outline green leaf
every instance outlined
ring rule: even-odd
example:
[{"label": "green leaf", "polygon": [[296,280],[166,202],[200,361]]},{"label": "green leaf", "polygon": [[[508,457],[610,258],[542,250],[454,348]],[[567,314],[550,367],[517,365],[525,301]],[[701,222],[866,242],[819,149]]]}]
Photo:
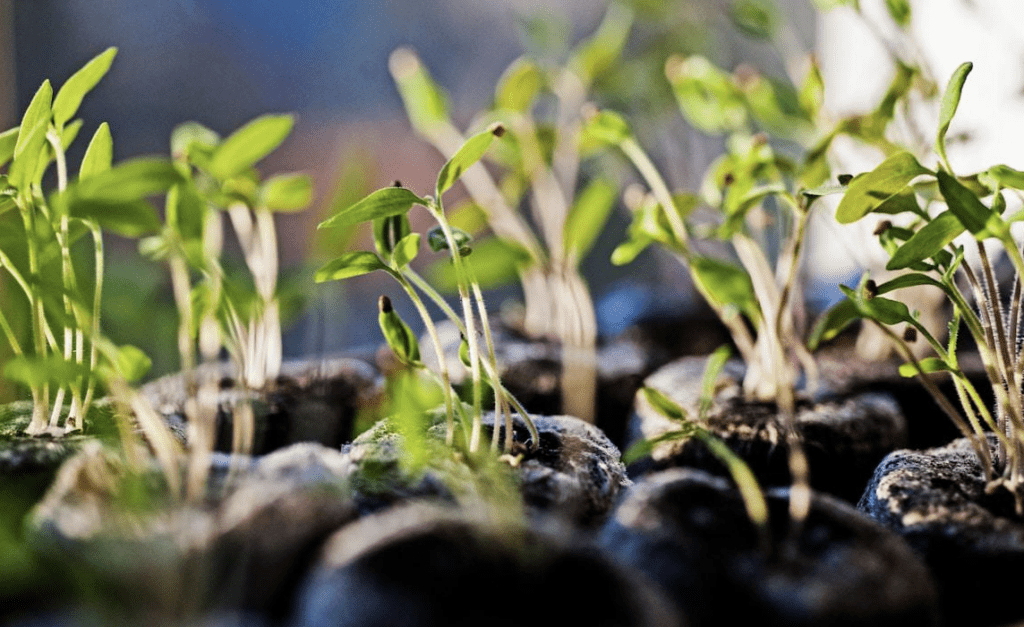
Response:
[{"label": "green leaf", "polygon": [[[473,243],[472,255],[464,259],[465,263],[470,266],[474,277],[483,290],[508,285],[515,281],[521,269],[531,263],[532,258],[529,252],[518,244],[495,237],[491,237]],[[438,291],[448,294],[457,292],[458,286],[454,269],[449,259],[443,259],[431,265],[427,271],[428,278]]]},{"label": "green leaf", "polygon": [[142,157],[121,162],[107,171],[97,174],[78,184],[74,194],[82,198],[112,202],[131,202],[140,200],[150,196],[164,193],[184,178],[171,161],[162,157]]},{"label": "green leaf", "polygon": [[730,9],[730,17],[733,23],[740,31],[749,36],[757,39],[768,40],[773,37],[778,26],[778,16],[773,3],[768,0],[740,0],[733,3]]},{"label": "green leaf", "polygon": [[404,364],[412,366],[419,365],[420,361],[420,350],[416,336],[395,310],[387,296],[381,296],[379,300],[379,308],[378,323],[386,342],[400,361]]},{"label": "green leaf", "polygon": [[375,191],[358,202],[340,211],[330,218],[320,223],[318,229],[352,225],[375,219],[396,215],[404,214],[417,204],[427,206],[429,202],[405,188],[399,187],[390,187]]},{"label": "green leaf", "polygon": [[[428,233],[428,244],[432,251],[437,252],[445,250],[449,250],[449,244],[442,228],[438,226],[431,229]],[[473,239],[471,235],[460,229],[454,227],[450,227],[455,245],[459,247],[460,251],[466,248],[472,243]]]},{"label": "green leaf", "polygon": [[749,275],[739,266],[708,257],[694,256],[689,262],[695,281],[704,295],[719,306],[734,306],[752,320],[756,327],[760,318],[760,310]]},{"label": "green leaf", "polygon": [[826,11],[842,6],[850,4],[856,4],[857,0],[813,0],[813,3],[819,10]]},{"label": "green leaf", "polygon": [[110,47],[92,59],[66,81],[58,92],[53,104],[53,117],[55,125],[60,128],[75,115],[85,95],[94,88],[108,71],[117,52],[117,48]]},{"label": "green leaf", "polygon": [[851,289],[841,285],[840,289],[849,299],[855,303],[857,309],[861,316],[889,325],[897,324],[902,322],[911,323],[915,322],[907,306],[901,302],[877,296],[867,299],[858,295]]},{"label": "green leaf", "polygon": [[948,206],[951,213],[955,215],[966,229],[976,236],[982,236],[986,233],[996,234],[1007,228],[998,215],[986,206],[967,188],[954,177],[940,170],[937,175],[940,191]]},{"label": "green leaf", "polygon": [[698,419],[704,420],[713,403],[716,385],[720,375],[732,353],[730,345],[723,345],[717,349],[708,357],[702,379],[699,407]]},{"label": "green leaf", "polygon": [[191,160],[194,152],[205,152],[211,154],[221,140],[220,135],[198,122],[190,121],[177,125],[172,131],[170,141],[172,155],[175,159],[184,160]]},{"label": "green leaf", "polygon": [[333,280],[338,280],[350,278],[370,273],[377,270],[388,270],[387,265],[374,253],[366,251],[357,251],[344,254],[325,265],[316,272],[314,278],[317,283]]},{"label": "green leaf", "polygon": [[418,253],[421,237],[419,233],[410,233],[398,241],[391,253],[391,258],[394,265],[400,268],[405,266],[415,259]]},{"label": "green leaf", "polygon": [[144,200],[120,200],[101,198],[80,197],[72,193],[64,198],[57,196],[51,202],[55,207],[66,202],[66,210],[70,217],[94,222],[104,229],[126,237],[133,238],[157,232],[160,228],[160,221],[154,208]]},{"label": "green leaf", "polygon": [[47,79],[35,93],[22,118],[14,154],[15,158],[20,153],[24,152],[24,148],[29,139],[30,135],[34,133],[37,126],[42,123],[44,136],[51,117],[52,87]]},{"label": "green leaf", "polygon": [[606,145],[617,146],[633,136],[626,120],[619,114],[609,110],[601,110],[588,117],[584,125],[583,132],[587,139]]},{"label": "green leaf", "polygon": [[401,240],[411,233],[411,226],[407,214],[400,214],[373,220],[373,229],[375,246],[381,257],[390,256],[394,249]]},{"label": "green leaf", "polygon": [[3,369],[3,376],[10,381],[22,384],[30,388],[38,388],[48,383],[55,384],[61,386],[70,384],[89,374],[89,370],[85,365],[67,361],[61,355],[51,355],[42,357],[19,355],[8,360]]},{"label": "green leaf", "polygon": [[908,0],[886,0],[885,3],[889,13],[898,26],[905,28],[909,25],[911,18],[911,7]]},{"label": "green leaf", "polygon": [[254,165],[269,154],[281,144],[291,131],[295,121],[293,116],[285,114],[260,116],[241,127],[221,142],[214,150],[208,168],[209,172],[215,177],[222,180],[238,175]]},{"label": "green leaf", "polygon": [[[953,371],[954,369],[943,360],[936,357],[929,357],[919,360],[920,369],[925,373],[930,373],[944,371]],[[913,362],[903,363],[899,368],[899,374],[904,377],[911,378],[919,374],[919,371]]]},{"label": "green leaf", "polygon": [[102,173],[111,169],[113,156],[113,145],[109,125],[104,121],[96,130],[87,148],[80,167],[79,176],[80,181]]},{"label": "green leaf", "polygon": [[135,346],[128,344],[117,347],[116,371],[128,382],[133,382],[142,379],[150,370],[152,365],[152,361],[142,350]]},{"label": "green leaf", "polygon": [[747,110],[741,93],[729,76],[704,57],[692,56],[685,58],[674,56],[667,61],[665,71],[683,115],[692,126],[705,133],[714,134],[741,130],[747,126]]},{"label": "green leaf", "polygon": [[909,267],[915,263],[929,259],[949,244],[965,230],[960,220],[949,210],[938,215],[916,232],[912,237],[899,247],[886,266],[886,270],[895,270]]},{"label": "green leaf", "polygon": [[640,234],[634,234],[631,238],[620,244],[613,250],[610,259],[612,264],[618,266],[629,264],[642,252],[655,241],[655,240],[646,235]]},{"label": "green leaf", "polygon": [[948,288],[939,281],[926,274],[913,272],[901,275],[877,286],[877,294],[884,294],[894,290],[923,285],[930,285],[941,289],[948,292]]},{"label": "green leaf", "polygon": [[612,2],[598,28],[592,36],[581,42],[572,55],[568,64],[586,86],[620,59],[633,22],[633,11],[622,3]]},{"label": "green leaf", "polygon": [[900,152],[888,158],[872,171],[855,178],[850,182],[846,193],[837,208],[836,217],[840,223],[852,223],[878,208],[884,202],[900,192],[916,177],[932,172],[920,164],[910,152]]},{"label": "green leaf", "polygon": [[499,109],[505,109],[523,113],[528,111],[543,85],[544,77],[539,67],[526,57],[519,57],[508,66],[499,79],[495,89],[495,107]]},{"label": "green leaf", "polygon": [[0,133],[0,167],[2,167],[10,161],[13,157],[17,143],[18,138],[20,131],[20,126]]},{"label": "green leaf", "polygon": [[394,50],[389,60],[389,68],[397,86],[412,127],[422,134],[430,135],[438,125],[449,123],[448,98],[443,89],[434,81],[413,51],[407,47]]},{"label": "green leaf", "polygon": [[312,179],[309,175],[302,173],[290,173],[272,176],[259,187],[259,201],[261,205],[272,211],[289,212],[303,209],[309,205],[312,200]]},{"label": "green leaf", "polygon": [[[985,173],[997,186],[1001,187],[1024,190],[1024,172],[1015,169],[1005,165],[997,165],[988,169]],[[0,159],[1,164],[3,159]]]},{"label": "green leaf", "polygon": [[824,342],[830,341],[861,316],[854,302],[848,299],[844,299],[831,307],[819,317],[809,336],[807,343],[808,348],[813,352]]},{"label": "green leaf", "polygon": [[896,215],[904,213],[910,213],[920,216],[924,213],[919,204],[913,188],[909,186],[885,200],[874,209],[872,213],[877,213],[891,215]]},{"label": "green leaf", "polygon": [[587,185],[577,197],[566,218],[564,226],[564,249],[578,260],[584,258],[601,232],[615,203],[617,192],[616,188],[608,179],[598,178]]},{"label": "green leaf", "polygon": [[9,184],[21,191],[26,191],[32,185],[39,161],[46,142],[46,132],[48,123],[46,119],[38,121],[33,129],[24,135],[24,142],[21,134],[8,172]]},{"label": "green leaf", "polygon": [[798,102],[801,109],[809,119],[816,119],[824,101],[824,83],[817,60],[812,57],[806,74],[798,92]]},{"label": "green leaf", "polygon": [[444,165],[439,172],[436,184],[436,193],[438,198],[451,187],[466,170],[475,164],[481,159],[496,137],[501,137],[505,131],[504,127],[499,124],[492,124],[488,129],[474,135],[468,139]]},{"label": "green leaf", "polygon": [[658,389],[646,386],[640,389],[646,401],[660,414],[674,421],[689,422],[690,419],[682,407]]},{"label": "green leaf", "polygon": [[936,150],[944,162],[948,162],[945,144],[945,137],[959,104],[962,90],[967,77],[974,65],[967,61],[958,67],[952,75],[943,94],[940,109],[940,121],[936,141]]},{"label": "green leaf", "polygon": [[169,190],[166,199],[166,220],[169,227],[185,242],[202,240],[204,232],[204,220],[207,210],[207,204],[191,181],[185,181],[174,186]]}]

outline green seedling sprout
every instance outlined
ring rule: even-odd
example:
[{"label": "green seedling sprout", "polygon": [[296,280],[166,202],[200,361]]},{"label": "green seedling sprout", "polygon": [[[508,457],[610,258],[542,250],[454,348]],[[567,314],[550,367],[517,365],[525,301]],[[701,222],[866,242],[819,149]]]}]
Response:
[{"label": "green seedling sprout", "polygon": [[[479,165],[470,168],[460,177],[475,205],[484,213],[496,239],[478,246],[480,273],[489,267],[514,265],[512,272],[519,275],[524,295],[524,328],[530,336],[553,338],[562,342],[562,411],[593,423],[595,408],[597,323],[590,294],[578,268],[614,206],[615,187],[605,179],[595,178],[577,194],[580,164],[588,149],[581,143],[579,111],[591,84],[621,53],[632,24],[632,11],[614,2],[595,33],[575,47],[564,67],[546,67],[524,56],[514,61],[498,80],[492,109],[481,116],[488,121],[500,121],[511,135],[506,147],[492,156],[504,168],[500,181]],[[446,96],[411,50],[402,48],[392,54],[389,65],[414,129],[444,155],[451,158],[466,140],[451,120]],[[551,122],[536,119],[533,112],[542,101],[556,104]],[[535,227],[515,208],[528,204]]]},{"label": "green seedling sprout", "polygon": [[[1024,513],[1024,356],[1021,352],[1024,258],[1009,225],[1024,219],[1024,212],[1008,213],[1005,194],[1024,191],[1024,173],[1001,164],[977,174],[957,176],[946,153],[946,135],[959,103],[961,93],[972,64],[964,63],[953,73],[943,94],[934,148],[939,163],[934,169],[923,166],[910,152],[896,152],[872,170],[850,180],[835,214],[840,223],[851,223],[871,215],[884,214],[876,233],[890,258],[886,269],[904,273],[879,285],[865,275],[856,289],[842,288],[847,298],[827,312],[816,327],[814,341],[826,340],[859,317],[873,322],[896,344],[907,362],[899,371],[905,376],[916,376],[971,443],[989,479],[988,492],[1004,487],[1014,495],[1017,513]],[[939,288],[953,308],[948,342],[944,345],[921,324],[919,314],[900,301],[882,295],[919,284]],[[995,400],[995,411],[990,411],[961,367],[957,355],[958,331],[964,326],[975,341]],[[1015,273],[1013,291],[1005,304],[994,272],[992,255],[986,242],[995,242],[1004,248]],[[959,410],[941,394],[931,379],[935,373],[946,373],[952,379],[959,401]],[[911,343],[925,341],[935,355],[919,359],[911,349]],[[992,460],[985,437],[989,431],[998,439],[997,458]],[[889,216],[902,214],[912,220],[907,227],[895,226]],[[977,256],[977,269],[966,258],[968,248]]]},{"label": "green seedling sprout", "polygon": [[650,454],[658,443],[695,439],[708,449],[711,454],[724,465],[738,488],[749,518],[757,528],[760,546],[765,551],[771,546],[767,503],[759,484],[749,466],[729,448],[727,444],[703,427],[712,404],[717,380],[731,353],[731,349],[726,345],[716,350],[708,359],[702,379],[702,385],[697,417],[692,419],[683,408],[659,391],[649,387],[642,388],[644,402],[664,416],[677,423],[679,427],[651,439],[639,441],[623,454],[623,461],[628,464]]},{"label": "green seedling sprout", "polygon": [[[253,167],[282,143],[295,123],[291,115],[263,115],[247,123],[225,138],[196,122],[183,123],[172,131],[171,152],[183,180],[172,188],[166,197],[166,223],[161,234],[142,242],[142,250],[152,258],[167,260],[179,316],[178,349],[188,392],[185,412],[189,422],[193,456],[190,468],[189,490],[195,496],[201,490],[213,445],[218,393],[216,376],[198,382],[195,371],[197,345],[203,364],[214,365],[223,346],[233,358],[241,387],[260,390],[277,377],[282,361],[280,310],[277,291],[278,253],[273,213],[298,211],[308,206],[313,192],[310,176],[298,173],[279,174],[262,181]],[[220,210],[226,211],[236,234],[253,283],[255,296],[231,288],[221,258],[224,238]],[[233,424],[233,451],[249,453],[255,432],[251,405],[244,403],[235,409]],[[201,279],[194,285],[193,274]]]},{"label": "green seedling sprout", "polygon": [[[28,434],[58,433],[66,398],[71,396],[63,431],[81,430],[93,400],[98,381],[95,371],[98,367],[99,307],[103,285],[104,257],[102,229],[132,238],[156,230],[156,213],[145,201],[146,196],[166,191],[179,177],[167,161],[139,159],[111,167],[112,143],[109,127],[102,123],[92,137],[75,180],[71,178],[65,153],[82,127],[82,121],[73,119],[84,97],[106,74],[117,52],[110,47],[70,77],[55,94],[46,80],[33,97],[22,118],[20,126],[0,134],[0,165],[10,163],[5,176],[0,176],[0,215],[15,210],[20,221],[5,224],[6,236],[0,246],[0,267],[10,275],[28,301],[31,345],[22,345],[7,318],[0,315],[0,325],[14,355],[4,368],[5,377],[27,385],[33,398],[33,417],[27,429]],[[83,233],[90,233],[93,244],[94,274],[92,298],[82,295],[71,252],[74,243]],[[55,166],[57,189],[46,195],[41,182],[51,164]]]},{"label": "green seedling sprout", "polygon": [[[430,372],[421,360],[417,341],[409,328],[400,318],[387,297],[381,297],[379,304],[379,321],[385,338],[398,361],[410,368],[428,371],[436,377],[443,394],[446,423],[446,443],[454,444],[456,420],[463,425],[470,424],[465,446],[472,455],[478,452],[481,440],[484,384],[490,384],[495,393],[497,409],[492,447],[496,449],[500,420],[504,418],[506,453],[512,448],[510,407],[520,414],[530,429],[533,447],[538,444],[538,434],[528,414],[500,383],[485,306],[469,253],[469,236],[451,226],[442,201],[443,196],[461,176],[477,163],[495,140],[506,132],[503,126],[495,124],[469,138],[442,167],[438,175],[433,197],[421,197],[397,183],[392,187],[380,189],[321,223],[318,228],[348,227],[364,222],[373,222],[376,252],[358,251],[347,253],[322,267],[315,275],[316,282],[345,279],[381,270],[394,278],[409,297],[423,321],[437,360],[438,373]],[[456,313],[433,287],[408,266],[418,254],[422,236],[410,231],[407,213],[416,205],[425,207],[438,226],[427,238],[434,251],[447,251],[456,277],[461,314]],[[470,417],[452,389],[443,345],[420,292],[441,308],[462,334],[465,344],[465,358],[472,377]]]}]

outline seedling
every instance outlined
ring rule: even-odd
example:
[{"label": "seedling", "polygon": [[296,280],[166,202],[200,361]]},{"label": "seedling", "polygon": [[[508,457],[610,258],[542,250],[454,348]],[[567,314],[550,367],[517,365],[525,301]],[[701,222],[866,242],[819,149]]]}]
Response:
[{"label": "seedling", "polygon": [[[524,56],[514,61],[497,81],[493,107],[477,117],[489,122],[498,121],[509,131],[509,138],[491,156],[501,167],[500,181],[481,166],[468,168],[461,179],[476,206],[483,212],[496,238],[478,246],[480,274],[503,279],[518,273],[524,293],[524,330],[532,337],[553,338],[563,343],[562,411],[593,423],[596,385],[596,315],[589,291],[578,266],[590,249],[614,205],[615,186],[606,179],[597,177],[578,192],[581,163],[592,152],[581,141],[579,112],[592,82],[620,56],[632,23],[632,11],[614,2],[595,33],[577,46],[563,67],[550,67]],[[414,129],[447,157],[452,157],[466,139],[452,122],[444,93],[411,50],[399,48],[391,57],[390,67]],[[516,208],[528,205],[534,227]],[[548,119],[535,114],[547,105],[553,114]]]},{"label": "seedling", "polygon": [[[1021,326],[1024,313],[1024,291],[1021,286],[1024,264],[1020,247],[1009,231],[1012,223],[1024,220],[1024,212],[1007,214],[1006,190],[1024,191],[1024,173],[1005,165],[996,165],[981,173],[958,177],[946,153],[946,136],[972,64],[964,63],[953,74],[943,94],[934,148],[939,164],[928,169],[908,152],[896,152],[871,171],[851,179],[835,214],[841,223],[850,223],[874,214],[884,214],[876,233],[890,257],[887,269],[905,271],[900,276],[879,285],[865,276],[855,289],[842,288],[847,298],[826,313],[816,330],[814,341],[828,339],[858,317],[873,322],[895,342],[907,362],[899,371],[906,376],[916,376],[972,444],[989,480],[988,492],[1003,486],[1013,494],[1018,513],[1024,513],[1024,361],[1021,351]],[[926,284],[940,288],[953,309],[948,343],[942,344],[921,324],[919,315],[902,302],[882,296],[897,289]],[[963,325],[976,343],[996,401],[994,413],[988,408],[962,369],[957,354],[958,333]],[[1016,275],[1008,303],[1001,297],[988,242],[1003,246]],[[959,410],[939,392],[931,378],[937,372],[949,373],[958,394]],[[926,341],[936,355],[918,360],[909,346],[914,342]],[[997,458],[993,461],[984,434],[990,431],[998,438]],[[911,220],[908,227],[895,226],[889,216],[904,216]],[[967,260],[972,253],[978,260]]]},{"label": "seedling", "polygon": [[[494,390],[496,402],[496,419],[492,437],[492,450],[497,448],[500,418],[504,418],[506,453],[512,449],[511,407],[518,411],[530,429],[534,447],[538,442],[538,435],[528,414],[500,383],[486,309],[472,260],[469,235],[452,227],[445,212],[442,197],[462,175],[478,162],[496,138],[505,135],[504,126],[495,124],[469,138],[439,171],[433,196],[422,197],[398,184],[377,191],[321,223],[318,228],[337,228],[373,221],[376,252],[360,251],[347,253],[327,264],[316,273],[316,282],[345,279],[380,270],[394,278],[409,297],[423,321],[437,359],[438,373],[429,371],[420,359],[418,342],[410,329],[400,318],[387,297],[381,297],[379,322],[385,339],[399,362],[412,369],[431,372],[436,378],[443,394],[446,423],[446,442],[453,445],[456,422],[470,425],[465,445],[471,455],[478,451],[481,440],[483,385],[488,382]],[[438,226],[428,236],[429,245],[436,251],[446,250],[451,260],[458,287],[461,316],[448,306],[438,292],[408,265],[418,255],[422,235],[410,231],[407,213],[416,205],[425,207]],[[472,403],[469,416],[453,390],[442,343],[420,292],[436,304],[456,324],[464,339],[462,355],[472,376]],[[481,348],[480,333],[485,344]]]}]

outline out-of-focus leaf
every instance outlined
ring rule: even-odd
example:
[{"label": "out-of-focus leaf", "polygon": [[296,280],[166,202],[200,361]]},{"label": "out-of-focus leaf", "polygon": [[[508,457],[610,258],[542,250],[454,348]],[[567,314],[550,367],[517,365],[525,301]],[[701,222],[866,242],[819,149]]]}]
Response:
[{"label": "out-of-focus leaf", "polygon": [[739,266],[709,257],[695,255],[690,261],[690,267],[702,293],[720,307],[731,306],[742,312],[757,325],[760,318],[760,310],[749,275]]},{"label": "out-of-focus leaf", "polygon": [[86,365],[64,360],[61,355],[51,355],[44,357],[34,357],[21,355],[10,358],[2,369],[4,378],[31,388],[37,388],[47,383],[63,386],[70,384],[89,374]]},{"label": "out-of-focus leaf", "polygon": [[448,98],[440,86],[436,84],[413,51],[407,48],[398,48],[392,54],[389,61],[389,69],[397,85],[411,124],[418,132],[429,135],[439,125],[449,123]]},{"label": "out-of-focus leaf", "polygon": [[692,126],[706,133],[715,134],[740,130],[746,126],[747,115],[743,97],[728,75],[716,67],[704,57],[692,56],[685,58],[674,56],[666,62],[665,71],[683,115]]},{"label": "out-of-focus leaf", "polygon": [[[220,142],[221,138],[216,132],[195,121],[189,121],[178,125],[173,129],[170,140],[172,156],[176,159],[191,159],[194,153],[199,152],[211,156],[213,151]],[[205,167],[206,163],[200,163]]]},{"label": "out-of-focus leaf", "polygon": [[[953,371],[952,367],[944,361],[936,357],[929,357],[921,359],[918,363],[922,372],[926,373],[930,373],[946,371]],[[913,377],[919,375],[919,370],[914,363],[904,363],[899,368],[900,375],[907,378]]]},{"label": "out-of-focus leaf", "polygon": [[218,179],[226,179],[240,174],[268,155],[281,144],[291,131],[295,121],[292,115],[273,114],[260,116],[244,125],[222,141],[214,150],[208,168],[209,172]]},{"label": "out-of-focus leaf", "polygon": [[807,345],[809,350],[814,351],[823,343],[833,339],[853,322],[861,317],[856,305],[850,299],[845,299],[832,306],[821,315],[815,324],[808,338]]},{"label": "out-of-focus leaf", "polygon": [[582,141],[592,141],[602,144],[617,146],[626,140],[632,137],[632,133],[626,120],[619,114],[609,110],[600,110],[586,120],[583,130],[584,137]]},{"label": "out-of-focus leaf", "polygon": [[382,295],[379,300],[379,311],[378,320],[379,326],[388,345],[402,363],[408,365],[418,365],[420,361],[420,352],[417,337],[394,309],[388,297]]},{"label": "out-of-focus leaf", "polygon": [[606,179],[599,178],[592,181],[577,197],[566,218],[564,228],[565,250],[580,260],[585,256],[602,230],[615,203],[617,190],[615,186]]},{"label": "out-of-focus leaf", "polygon": [[778,26],[778,17],[776,8],[770,0],[737,0],[730,6],[730,17],[734,25],[745,34],[753,38],[767,40],[773,37]]},{"label": "out-of-focus leaf", "polygon": [[261,205],[272,211],[283,212],[291,212],[306,208],[312,200],[313,190],[311,177],[303,173],[287,173],[273,176],[267,179],[259,189],[258,196]]},{"label": "out-of-focus leaf", "polygon": [[[491,237],[474,243],[472,255],[463,260],[472,268],[473,274],[483,290],[510,284],[517,279],[520,269],[528,265],[531,260],[530,253],[516,244],[495,237]],[[457,291],[457,284],[454,270],[449,260],[445,259],[431,264],[426,273],[431,284],[442,293],[451,294]]]},{"label": "out-of-focus leaf", "polygon": [[421,237],[419,233],[409,233],[398,242],[394,247],[391,256],[394,265],[401,267],[408,265],[411,261],[415,259],[418,253]]},{"label": "out-of-focus leaf", "polygon": [[525,57],[520,57],[508,66],[498,81],[495,91],[495,107],[520,112],[527,112],[543,85],[544,78],[540,69],[535,63]]},{"label": "out-of-focus leaf", "polygon": [[580,43],[570,59],[569,64],[586,86],[620,58],[633,22],[633,11],[623,3],[612,1],[600,25],[593,35]]}]

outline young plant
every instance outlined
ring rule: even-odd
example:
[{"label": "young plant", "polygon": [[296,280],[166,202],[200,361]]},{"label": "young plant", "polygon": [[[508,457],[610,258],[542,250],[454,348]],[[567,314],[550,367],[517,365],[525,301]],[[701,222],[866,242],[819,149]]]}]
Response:
[{"label": "young plant", "polygon": [[[438,373],[430,372],[421,360],[417,338],[401,319],[386,296],[381,296],[379,322],[385,338],[398,361],[408,368],[429,372],[436,378],[443,394],[446,423],[446,443],[454,444],[455,424],[470,425],[465,445],[470,454],[478,453],[481,440],[484,384],[489,384],[495,393],[496,417],[491,447],[496,450],[500,431],[499,422],[504,418],[505,450],[510,452],[512,444],[511,406],[520,414],[531,432],[533,446],[538,445],[538,434],[528,414],[500,383],[487,312],[472,260],[469,235],[451,226],[445,211],[443,196],[461,176],[480,160],[496,138],[504,135],[504,127],[495,124],[467,139],[439,172],[433,196],[421,197],[398,184],[377,191],[321,223],[318,228],[337,228],[372,221],[377,252],[359,251],[347,253],[327,264],[316,273],[316,282],[349,278],[380,270],[394,278],[409,297],[423,321],[437,359]],[[440,294],[408,265],[418,254],[422,236],[411,232],[407,214],[416,205],[425,207],[438,226],[428,234],[428,243],[434,251],[446,250],[451,260],[457,284],[461,315],[448,306]],[[470,371],[472,380],[472,403],[469,416],[452,388],[443,345],[420,292],[438,306],[456,324],[464,339],[461,355]]]},{"label": "young plant", "polygon": [[[1024,187],[1024,172],[999,164],[979,173],[957,176],[946,153],[946,136],[972,65],[964,62],[952,75],[943,95],[934,147],[939,163],[933,168],[925,167],[909,152],[896,152],[871,171],[854,177],[845,188],[835,217],[842,223],[851,223],[873,214],[884,216],[875,232],[890,257],[886,269],[904,273],[879,285],[865,275],[856,289],[841,287],[847,298],[825,314],[814,333],[814,341],[828,339],[858,317],[874,322],[898,347],[907,362],[899,371],[906,376],[917,376],[940,406],[972,444],[989,480],[988,491],[1003,487],[1013,493],[1018,513],[1024,513],[1024,358],[1021,351],[1021,327],[1024,314],[1024,257],[1010,230],[1011,223],[1024,220],[1024,212],[1008,212],[1005,194],[1009,191],[1019,196]],[[943,344],[920,322],[920,314],[899,301],[882,296],[888,292],[919,285],[931,285],[941,290],[953,309],[948,342]],[[961,367],[957,354],[958,333],[965,326],[977,346],[995,401],[995,411],[991,411]],[[1003,247],[1014,271],[1014,284],[1008,301],[1003,300],[994,269],[991,244]],[[949,373],[958,395],[959,410],[938,391],[930,376],[939,372]],[[910,345],[923,340],[935,352],[933,357],[917,359]],[[996,457],[993,461],[986,438],[989,431],[998,439]],[[893,225],[894,215],[911,219],[907,227]]]},{"label": "young plant", "polygon": [[[4,222],[0,244],[0,265],[23,292],[28,304],[31,344],[24,346],[5,314],[0,313],[0,327],[15,356],[4,367],[4,375],[29,387],[33,400],[33,417],[27,429],[28,434],[58,433],[66,398],[71,396],[63,431],[82,430],[97,388],[96,370],[100,365],[100,302],[103,284],[104,256],[102,229],[134,238],[156,230],[158,223],[155,211],[144,198],[165,191],[181,178],[169,162],[155,159],[136,159],[111,168],[112,142],[108,124],[101,124],[90,141],[76,179],[72,179],[65,153],[83,125],[81,120],[72,120],[84,97],[107,72],[117,52],[110,47],[70,77],[55,95],[47,80],[33,97],[18,127],[0,134],[0,166],[9,163],[6,175],[0,175],[0,213]],[[94,263],[91,298],[79,289],[83,279],[73,264],[72,246],[85,232],[91,234]],[[47,195],[42,182],[52,163],[55,167],[56,189]]]},{"label": "young plant", "polygon": [[[518,273],[523,288],[525,311],[522,327],[529,336],[556,339],[562,343],[562,411],[593,423],[596,386],[596,351],[597,327],[593,301],[578,268],[614,206],[615,188],[607,179],[596,177],[584,186],[579,185],[581,162],[593,152],[582,142],[580,109],[594,80],[620,56],[632,23],[632,11],[614,2],[596,32],[573,50],[564,66],[551,66],[524,56],[514,61],[498,80],[492,108],[478,117],[507,127],[509,137],[491,158],[502,167],[499,179],[480,166],[467,169],[461,179],[475,205],[483,212],[496,239],[482,242],[477,250],[481,274],[503,279]],[[466,139],[451,120],[446,96],[410,49],[398,49],[391,56],[390,67],[414,129],[447,157],[453,156]],[[528,206],[534,226],[518,211],[519,206]],[[550,118],[536,114],[545,107],[552,111]]]},{"label": "young plant", "polygon": [[[262,181],[254,166],[282,143],[293,127],[294,117],[287,115],[266,115],[254,119],[225,138],[196,122],[181,123],[171,134],[171,152],[181,179],[166,196],[166,221],[161,233],[142,242],[142,252],[155,259],[168,261],[173,291],[179,314],[178,348],[187,391],[186,411],[194,453],[190,474],[190,490],[200,490],[214,438],[218,377],[196,380],[196,344],[204,364],[216,364],[223,346],[232,357],[241,387],[259,391],[277,377],[282,361],[277,244],[273,213],[301,210],[311,201],[312,187],[309,175],[295,173],[279,174]],[[224,240],[221,211],[227,211],[251,276],[254,291],[234,287],[221,259]],[[249,452],[254,428],[251,405],[244,404],[236,408],[233,423],[233,450]]]}]

